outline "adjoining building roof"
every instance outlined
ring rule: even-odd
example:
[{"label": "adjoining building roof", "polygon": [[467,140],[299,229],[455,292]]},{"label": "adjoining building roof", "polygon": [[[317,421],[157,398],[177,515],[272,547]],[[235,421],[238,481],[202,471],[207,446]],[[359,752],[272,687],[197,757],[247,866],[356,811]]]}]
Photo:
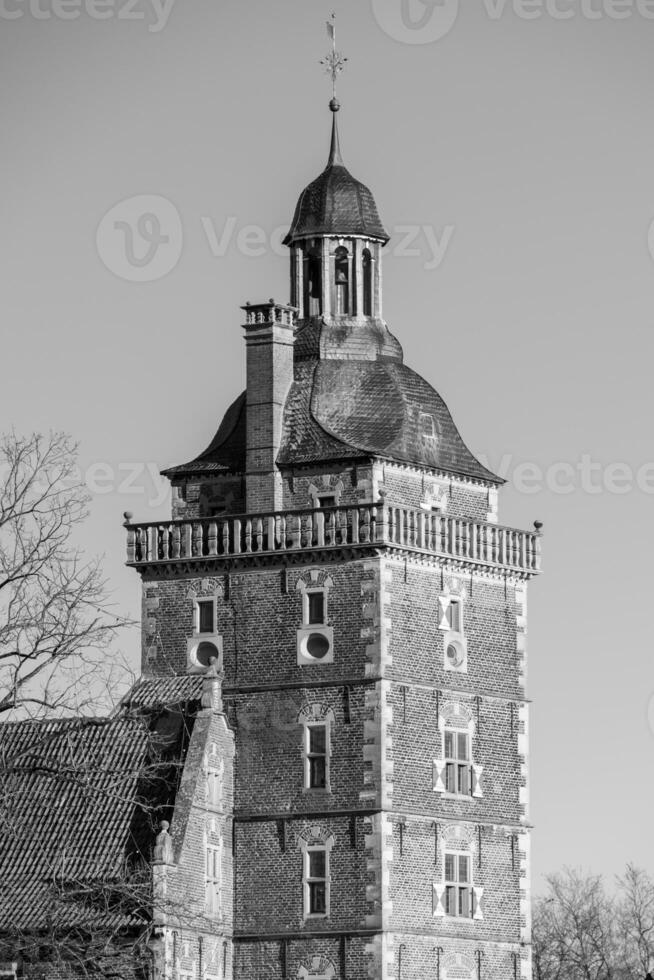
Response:
[{"label": "adjoining building roof", "polygon": [[170,815],[176,787],[176,775],[186,742],[181,715],[146,715],[136,718],[125,713],[108,720],[70,719],[2,724],[0,736],[0,931],[5,934],[33,933],[48,928],[91,925],[95,921],[118,927],[143,924],[148,919],[149,871],[145,869],[142,889],[112,891],[112,885],[122,885],[149,860],[158,820]]},{"label": "adjoining building roof", "polygon": [[341,157],[336,119],[334,113],[330,152],[327,166],[321,174],[303,190],[297,203],[291,227],[284,240],[284,244],[290,245],[296,240],[325,235],[356,235],[378,239],[385,243],[390,239],[383,227],[372,192],[362,183],[354,178],[346,168]]}]

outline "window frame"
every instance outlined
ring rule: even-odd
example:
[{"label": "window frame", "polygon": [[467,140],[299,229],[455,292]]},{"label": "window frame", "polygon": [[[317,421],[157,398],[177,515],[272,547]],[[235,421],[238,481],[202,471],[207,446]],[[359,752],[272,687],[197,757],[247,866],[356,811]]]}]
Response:
[{"label": "window frame", "polygon": [[457,596],[450,596],[446,614],[449,626],[451,632],[463,633],[463,602],[461,598]]},{"label": "window frame", "polygon": [[[304,791],[331,791],[330,778],[331,732],[331,725],[329,719],[322,719],[313,721],[306,721],[303,726],[303,753],[304,775]],[[325,748],[324,753],[316,753],[311,751],[311,731],[318,728],[323,728],[325,735]],[[312,759],[324,758],[324,786],[312,785]]]},{"label": "window frame", "polygon": [[[304,625],[309,626],[324,626],[327,622],[327,590],[323,588],[310,588],[305,590],[304,595],[304,606],[303,613]],[[311,596],[322,595],[322,619],[318,620],[311,619]]]},{"label": "window frame", "polygon": [[222,866],[223,862],[222,839],[217,843],[206,842],[205,847],[205,912],[212,917],[217,917],[221,911],[222,903]]},{"label": "window frame", "polygon": [[[200,637],[215,636],[216,632],[217,619],[216,596],[202,596],[194,599],[194,634]],[[211,616],[212,628],[209,630],[201,630],[202,620],[201,606],[211,606]]]},{"label": "window frame", "polygon": [[[446,725],[443,730],[443,761],[445,765],[445,790],[448,795],[468,797],[472,796],[473,786],[473,773],[472,740],[470,731]],[[465,755],[460,754],[460,739],[465,739]],[[450,740],[454,751],[448,752],[448,740]],[[451,773],[454,778],[449,778]]]},{"label": "window frame", "polygon": [[[475,915],[475,899],[473,875],[473,856],[471,852],[451,849],[445,849],[443,857],[443,881],[444,885],[443,902],[444,914],[450,918],[473,919]],[[455,877],[448,877],[448,858],[453,860],[455,869]],[[461,869],[461,860],[465,860],[467,868],[467,877],[463,881],[460,875]],[[454,896],[454,911],[451,910],[451,900],[450,896]],[[466,911],[461,910],[466,907]]]},{"label": "window frame", "polygon": [[[304,849],[303,858],[304,871],[303,878],[304,904],[304,919],[324,919],[329,917],[330,913],[330,848],[323,842],[309,845]],[[324,889],[324,911],[311,911],[314,886],[322,885]],[[311,854],[322,853],[324,857],[324,876],[311,875]]]}]

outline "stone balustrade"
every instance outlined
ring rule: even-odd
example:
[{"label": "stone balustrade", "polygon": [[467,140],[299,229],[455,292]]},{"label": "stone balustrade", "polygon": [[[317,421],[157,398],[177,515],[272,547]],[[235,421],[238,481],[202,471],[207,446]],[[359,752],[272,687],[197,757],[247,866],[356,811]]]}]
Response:
[{"label": "stone balustrade", "polygon": [[353,506],[142,524],[127,523],[127,564],[137,566],[183,561],[243,558],[309,550],[349,547],[382,547],[420,553],[530,575],[540,572],[540,532],[527,532],[479,522],[379,503]]}]

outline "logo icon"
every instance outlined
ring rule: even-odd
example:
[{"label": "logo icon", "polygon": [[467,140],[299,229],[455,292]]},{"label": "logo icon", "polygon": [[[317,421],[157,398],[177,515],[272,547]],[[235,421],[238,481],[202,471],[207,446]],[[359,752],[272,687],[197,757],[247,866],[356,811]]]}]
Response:
[{"label": "logo icon", "polygon": [[180,259],[183,245],[183,232],[181,218],[176,207],[166,198],[156,195],[139,195],[119,202],[107,212],[99,223],[96,235],[96,244],[98,253],[105,266],[118,277],[131,282],[150,282],[163,278],[174,269]]},{"label": "logo icon", "polygon": [[438,41],[451,31],[457,19],[459,10],[459,0],[371,0],[373,13],[379,25],[386,34],[397,41],[409,44],[428,44]]}]

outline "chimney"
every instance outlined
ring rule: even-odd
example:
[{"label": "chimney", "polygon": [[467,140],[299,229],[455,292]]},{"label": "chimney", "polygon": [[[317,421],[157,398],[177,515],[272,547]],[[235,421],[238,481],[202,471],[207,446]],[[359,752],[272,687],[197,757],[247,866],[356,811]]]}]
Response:
[{"label": "chimney", "polygon": [[275,462],[281,445],[283,412],[287,395],[293,379],[293,335],[296,313],[295,308],[278,304],[271,299],[268,303],[241,307],[246,312],[245,333],[247,369],[247,388],[246,405],[247,427],[246,468],[246,509],[248,513],[278,510],[282,508],[282,480]]}]

